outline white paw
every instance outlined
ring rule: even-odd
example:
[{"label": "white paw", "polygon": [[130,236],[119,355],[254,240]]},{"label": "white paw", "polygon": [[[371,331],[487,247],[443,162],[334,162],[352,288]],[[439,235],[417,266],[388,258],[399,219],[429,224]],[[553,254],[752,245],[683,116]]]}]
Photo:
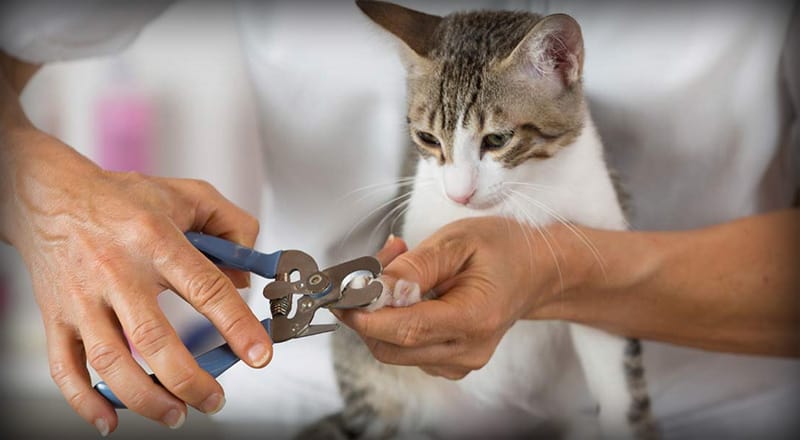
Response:
[{"label": "white paw", "polygon": [[390,280],[384,277],[374,280],[381,283],[382,287],[382,292],[378,299],[372,304],[366,308],[367,311],[372,312],[387,306],[392,307],[404,307],[409,306],[421,301],[422,298],[420,289],[418,284],[404,280],[397,280],[392,288],[390,285]]},{"label": "white paw", "polygon": [[392,307],[404,307],[412,305],[421,301],[421,293],[419,284],[400,279],[394,285]]}]

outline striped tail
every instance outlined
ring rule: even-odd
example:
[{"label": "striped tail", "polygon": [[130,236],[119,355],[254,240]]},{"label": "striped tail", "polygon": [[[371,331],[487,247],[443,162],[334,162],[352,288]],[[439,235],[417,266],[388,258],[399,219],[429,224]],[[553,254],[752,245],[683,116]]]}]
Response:
[{"label": "striped tail", "polygon": [[651,411],[651,404],[646,382],[643,361],[641,342],[637,339],[628,339],[625,351],[624,363],[627,387],[631,398],[631,403],[627,415],[629,423],[636,439],[647,440],[659,439],[657,427]]}]

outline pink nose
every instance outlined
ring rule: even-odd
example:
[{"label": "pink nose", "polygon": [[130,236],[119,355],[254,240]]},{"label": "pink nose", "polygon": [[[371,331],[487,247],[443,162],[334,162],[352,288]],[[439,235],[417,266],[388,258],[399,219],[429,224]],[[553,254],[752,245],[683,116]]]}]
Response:
[{"label": "pink nose", "polygon": [[475,193],[475,189],[473,189],[470,193],[466,194],[458,195],[454,195],[449,193],[447,194],[450,199],[459,204],[463,205],[467,205],[474,194]]}]

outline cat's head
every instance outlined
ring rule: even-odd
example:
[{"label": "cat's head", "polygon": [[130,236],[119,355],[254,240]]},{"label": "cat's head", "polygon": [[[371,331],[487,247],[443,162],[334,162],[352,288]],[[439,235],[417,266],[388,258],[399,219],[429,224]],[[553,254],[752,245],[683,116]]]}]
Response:
[{"label": "cat's head", "polygon": [[519,168],[526,168],[526,172],[553,157],[574,140],[582,128],[584,113],[582,87],[583,43],[580,28],[576,21],[567,15],[557,14],[545,17],[523,12],[484,11],[452,14],[444,17],[426,14],[389,3],[370,1],[356,1],[367,16],[401,41],[402,58],[407,70],[408,122],[411,136],[425,161],[437,165],[444,194],[454,202],[476,209],[492,207],[503,199],[503,182],[514,177]]}]

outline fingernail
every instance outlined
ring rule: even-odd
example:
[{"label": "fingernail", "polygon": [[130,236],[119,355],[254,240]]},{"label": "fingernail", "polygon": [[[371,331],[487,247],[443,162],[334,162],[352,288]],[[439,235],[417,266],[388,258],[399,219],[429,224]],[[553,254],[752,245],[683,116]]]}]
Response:
[{"label": "fingernail", "polygon": [[257,343],[248,350],[248,357],[252,365],[259,367],[266,365],[271,355],[271,351],[269,349],[265,344],[261,343]]},{"label": "fingernail", "polygon": [[104,418],[99,418],[94,421],[94,425],[99,432],[102,437],[106,437],[109,433],[109,426],[107,422]]},{"label": "fingernail", "polygon": [[200,407],[201,411],[209,415],[215,414],[223,408],[225,404],[225,399],[223,395],[219,393],[214,393],[203,401]]},{"label": "fingernail", "polygon": [[178,429],[184,424],[185,420],[185,414],[181,411],[177,409],[171,409],[164,417],[162,420],[164,423],[172,429]]},{"label": "fingernail", "polygon": [[395,240],[396,236],[392,233],[390,233],[384,245],[384,247],[388,246],[391,242]]}]

